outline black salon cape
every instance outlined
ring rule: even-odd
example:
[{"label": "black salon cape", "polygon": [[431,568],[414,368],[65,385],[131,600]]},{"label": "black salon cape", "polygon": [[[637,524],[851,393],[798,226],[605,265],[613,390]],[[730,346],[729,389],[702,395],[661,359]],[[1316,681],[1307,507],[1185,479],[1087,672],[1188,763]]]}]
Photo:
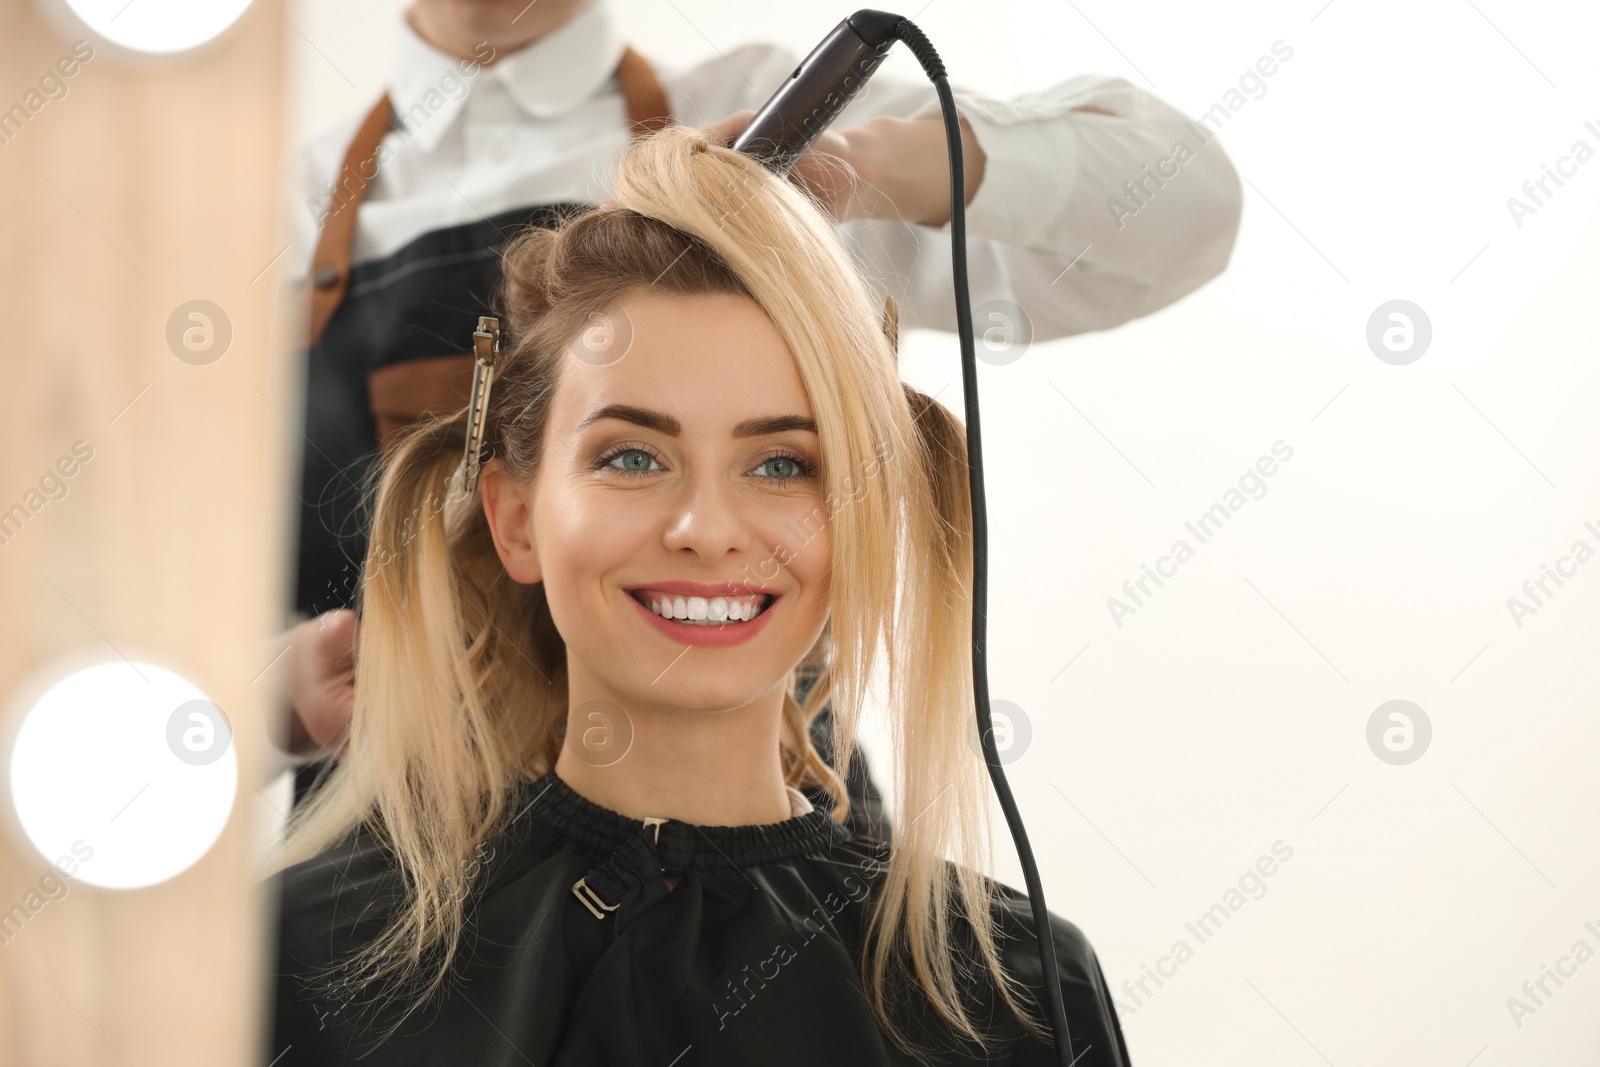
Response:
[{"label": "black salon cape", "polygon": [[[397,1017],[364,1009],[348,987],[307,985],[313,973],[377,933],[395,885],[385,852],[364,829],[318,858],[285,870],[268,885],[281,894],[272,1044],[260,1062],[285,1067],[331,1064],[550,1067],[750,1065],[899,1065],[917,1063],[889,1040],[874,1019],[857,977],[856,956],[888,848],[836,824],[821,809],[762,826],[705,827],[669,820],[655,829],[579,796],[552,772],[525,784],[516,818],[483,854],[480,881],[448,990],[382,1038]],[[1130,1060],[1096,954],[1077,926],[1051,914],[1075,1067],[1124,1067]],[[1023,1031],[988,985],[972,987],[981,1025],[1004,1037],[989,1056],[947,1030],[924,1001],[911,1002],[895,1017],[940,1064],[1058,1065],[1056,1049]],[[1045,991],[1026,896],[1003,885],[994,905],[1006,968],[1030,988],[1043,1018]],[[598,919],[572,890],[580,878],[614,909]],[[683,880],[669,891],[662,870]]]}]

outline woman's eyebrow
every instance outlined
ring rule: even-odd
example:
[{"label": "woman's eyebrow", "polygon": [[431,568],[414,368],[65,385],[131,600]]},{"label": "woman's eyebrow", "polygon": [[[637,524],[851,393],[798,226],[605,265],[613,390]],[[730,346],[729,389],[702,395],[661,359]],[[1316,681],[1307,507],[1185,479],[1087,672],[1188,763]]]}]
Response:
[{"label": "woman's eyebrow", "polygon": [[[580,431],[596,421],[608,418],[626,422],[659,432],[670,437],[678,437],[681,432],[681,423],[669,414],[627,405],[614,404],[602,407],[584,418],[578,427]],[[817,433],[817,427],[812,419],[796,415],[755,417],[737,424],[731,433],[734,438],[756,437],[793,430]]]}]

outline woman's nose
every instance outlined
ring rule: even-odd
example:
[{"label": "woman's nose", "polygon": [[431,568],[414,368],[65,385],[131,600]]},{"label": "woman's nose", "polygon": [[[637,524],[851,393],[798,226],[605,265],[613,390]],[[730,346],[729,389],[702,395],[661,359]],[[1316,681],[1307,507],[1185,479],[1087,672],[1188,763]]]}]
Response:
[{"label": "woman's nose", "polygon": [[673,492],[664,542],[670,550],[689,549],[708,559],[719,559],[729,551],[749,547],[753,540],[749,510],[752,503],[737,481],[739,474],[732,469],[733,465],[719,455],[708,461],[701,461]]}]

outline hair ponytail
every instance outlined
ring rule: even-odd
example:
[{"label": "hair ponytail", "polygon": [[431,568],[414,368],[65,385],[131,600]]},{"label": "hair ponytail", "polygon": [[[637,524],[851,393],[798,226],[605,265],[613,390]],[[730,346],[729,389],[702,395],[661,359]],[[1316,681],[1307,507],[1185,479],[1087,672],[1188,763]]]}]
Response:
[{"label": "hair ponytail", "polygon": [[460,467],[466,443],[466,409],[410,426],[387,452],[377,483],[370,540],[358,605],[361,649],[356,664],[356,695],[350,728],[340,745],[341,762],[299,810],[279,862],[285,865],[309,858],[353,825],[363,822],[393,855],[408,889],[391,925],[350,961],[340,961],[339,984],[348,989],[389,981],[419,1004],[443,982],[463,925],[462,903],[472,888],[477,854],[507,818],[505,784],[521,773],[553,764],[565,723],[565,689],[557,635],[540,587],[514,584],[501,570],[479,500],[463,491]]},{"label": "hair ponytail", "polygon": [[936,568],[953,577],[949,588],[959,597],[970,598],[972,578],[972,514],[965,428],[950,410],[909,384],[902,383],[919,444],[919,452],[925,464],[941,536],[933,558]]}]

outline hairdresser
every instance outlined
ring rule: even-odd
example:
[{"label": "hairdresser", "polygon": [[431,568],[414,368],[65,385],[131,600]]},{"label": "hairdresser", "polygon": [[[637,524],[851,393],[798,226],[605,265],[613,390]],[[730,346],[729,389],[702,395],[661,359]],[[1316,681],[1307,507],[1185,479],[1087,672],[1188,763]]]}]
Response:
[{"label": "hairdresser", "polygon": [[[465,406],[471,381],[470,335],[480,314],[492,313],[500,249],[519,228],[551,225],[564,212],[608,197],[599,177],[630,136],[679,120],[731,141],[801,58],[782,46],[750,44],[687,68],[636,52],[610,0],[415,0],[402,17],[388,92],[376,105],[311,143],[300,159],[294,259],[307,304],[303,467],[300,480],[294,624],[286,657],[291,713],[281,745],[298,764],[297,797],[346,730],[353,692],[356,596],[367,543],[362,488],[376,457],[410,422]],[[1146,167],[1193,138],[1180,111],[1120,78],[1079,74],[1010,101],[957,90],[965,163],[971,299],[975,308],[1000,297],[1023,308],[1036,341],[1110,328],[1171,303],[1220,273],[1230,258],[1240,215],[1240,181],[1221,147],[1212,141],[1187,160],[1180,179],[1152,185]],[[879,76],[817,142],[793,174],[823,202],[872,280],[898,303],[901,328],[955,329],[950,280],[948,164],[942,122],[932,86]],[[889,823],[860,753],[848,769],[852,829],[888,840]],[[1118,218],[1107,205],[1128,198],[1130,184],[1143,190],[1137,219]],[[828,753],[831,720],[826,706],[812,728],[819,752]],[[851,12],[851,6],[818,21],[818,30]],[[812,679],[804,678],[795,696],[803,702]]]}]

